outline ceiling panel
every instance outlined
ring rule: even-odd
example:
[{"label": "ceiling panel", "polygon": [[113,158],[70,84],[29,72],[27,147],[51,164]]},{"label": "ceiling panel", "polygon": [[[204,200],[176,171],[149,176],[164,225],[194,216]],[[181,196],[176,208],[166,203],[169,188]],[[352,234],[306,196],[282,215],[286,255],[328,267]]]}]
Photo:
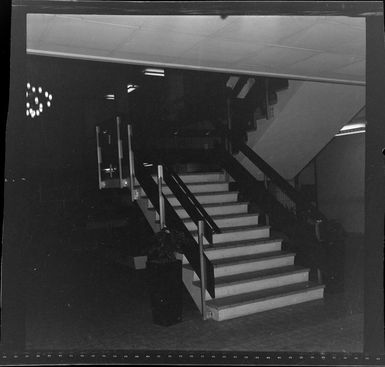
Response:
[{"label": "ceiling panel", "polygon": [[260,65],[281,66],[290,65],[294,63],[299,61],[304,60],[317,54],[317,52],[311,50],[290,48],[285,47],[273,46],[267,46],[261,48],[257,54],[251,57],[247,57],[241,60],[241,64],[248,65]]},{"label": "ceiling panel", "polygon": [[324,51],[338,50],[340,46],[346,43],[355,43],[360,45],[365,42],[365,31],[342,24],[337,23],[333,25],[327,22],[320,22],[305,30],[299,32],[284,39],[282,43],[287,46],[299,47]]},{"label": "ceiling panel", "polygon": [[40,14],[37,16],[34,14],[27,14],[27,42],[34,42],[38,41],[47,30],[50,24],[54,19],[54,17],[50,15]]},{"label": "ceiling panel", "polygon": [[347,74],[355,76],[365,75],[366,67],[366,63],[365,61],[361,61],[345,66],[341,67],[336,69],[335,72],[340,73]]},{"label": "ceiling panel", "polygon": [[336,69],[352,63],[358,61],[354,56],[344,55],[329,53],[322,53],[311,57],[307,59],[296,63],[290,66],[290,68],[295,70],[310,71],[325,71],[329,70],[332,71]]},{"label": "ceiling panel", "polygon": [[96,56],[98,60],[114,61],[149,65],[153,64],[171,67],[216,70],[254,74],[272,73],[276,75],[291,75],[295,77],[324,78],[336,79],[341,78],[354,82],[361,82],[365,80],[365,20],[360,18],[321,16],[230,16],[223,19],[218,16],[139,16],[133,15],[115,16],[93,15],[59,15],[29,14],[27,20],[27,52],[44,54],[46,52],[60,56],[87,58]]},{"label": "ceiling panel", "polygon": [[121,43],[128,40],[131,35],[137,30],[134,28],[120,27],[103,23],[84,21],[68,17],[59,17],[51,26],[41,40],[48,43],[66,45],[72,45],[76,47],[86,47],[110,50],[109,49],[117,47]]},{"label": "ceiling panel", "polygon": [[224,19],[219,16],[202,16],[198,15],[192,16],[187,15],[178,17],[174,16],[155,16],[146,16],[142,28],[143,29],[160,32],[178,32],[182,33],[206,36],[210,35],[237,20],[240,17],[228,17]]},{"label": "ceiling panel", "polygon": [[299,31],[305,29],[314,24],[315,19],[308,17],[304,18],[300,17],[259,16],[244,16],[238,18],[213,35],[215,38],[252,41],[266,43],[277,42],[282,39]]},{"label": "ceiling panel", "polygon": [[138,53],[148,54],[171,55],[178,56],[199,42],[203,40],[202,36],[183,34],[176,32],[162,32],[143,30],[138,30],[127,43],[121,45],[120,49],[124,51],[130,51]]},{"label": "ceiling panel", "polygon": [[184,58],[191,58],[197,61],[213,61],[218,60],[229,63],[235,63],[248,56],[255,54],[263,48],[263,45],[239,41],[239,42],[227,40],[220,40],[208,39],[206,38],[181,55]]}]

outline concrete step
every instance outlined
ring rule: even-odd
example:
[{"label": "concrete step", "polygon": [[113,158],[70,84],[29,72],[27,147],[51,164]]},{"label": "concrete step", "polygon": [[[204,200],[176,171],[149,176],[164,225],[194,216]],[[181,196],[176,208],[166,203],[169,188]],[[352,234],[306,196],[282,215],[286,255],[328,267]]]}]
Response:
[{"label": "concrete step", "polygon": [[[215,278],[215,299],[221,298],[243,293],[247,293],[265,289],[274,288],[286,285],[309,281],[309,269],[304,268],[297,266],[285,266],[276,268],[244,273]],[[200,288],[200,281],[194,281],[194,285]]]},{"label": "concrete step", "polygon": [[213,247],[205,247],[204,251],[209,260],[213,260],[226,258],[231,257],[239,256],[243,256],[268,252],[280,251],[282,247],[282,239],[278,238],[263,238],[259,239],[256,239],[240,241],[236,241],[226,242],[218,244]]},{"label": "concrete step", "polygon": [[193,172],[191,173],[187,173],[179,174],[179,176],[185,184],[186,183],[197,183],[210,182],[214,182],[225,181],[226,179],[225,174],[222,172]]},{"label": "concrete step", "polygon": [[[217,233],[213,234],[213,245],[217,244],[231,241],[264,238],[270,237],[270,226],[248,225],[250,226],[241,226],[225,228],[221,230],[221,233]],[[191,233],[196,241],[198,241],[198,235],[197,230],[190,230]],[[207,240],[204,237],[204,244],[208,244]]]},{"label": "concrete step", "polygon": [[[190,173],[182,173],[177,175],[182,179],[183,183],[195,183],[214,182],[223,181],[223,183],[226,179],[225,174],[222,172],[194,172]],[[152,177],[156,182],[157,180],[157,175],[152,175]],[[139,186],[137,179],[135,179],[135,186]]]},{"label": "concrete step", "polygon": [[273,309],[323,298],[324,285],[320,285],[313,282],[303,282],[292,284],[274,288],[255,291],[211,300],[207,302],[208,311],[211,311],[213,319],[217,321],[221,321]]},{"label": "concrete step", "polygon": [[[248,212],[248,202],[231,202],[229,203],[223,203],[203,204],[202,206],[210,216],[220,215],[233,214],[240,214]],[[182,219],[186,219],[190,217],[183,207],[179,206],[174,208],[178,215]],[[156,213],[156,219],[160,219],[158,213]]]},{"label": "concrete step", "polygon": [[[194,193],[221,192],[230,190],[229,189],[229,183],[227,182],[208,182],[204,183],[191,183],[186,185],[191,192]],[[168,186],[164,186],[163,189],[163,193],[166,195],[172,194],[171,190]]]},{"label": "concrete step", "polygon": [[[200,204],[205,204],[219,203],[232,202],[237,201],[238,195],[238,191],[223,191],[219,192],[197,193],[199,194],[194,195]],[[166,195],[167,201],[168,199],[172,206],[181,206],[180,202],[176,198],[174,195]],[[148,209],[153,208],[153,206],[148,199]]]},{"label": "concrete step", "polygon": [[[270,252],[241,256],[212,260],[212,262],[214,269],[214,274],[215,278],[256,271],[294,265],[294,260],[295,254],[293,253],[281,251]],[[196,273],[194,275],[194,281],[199,279]],[[191,265],[183,265],[188,267]]]},{"label": "concrete step", "polygon": [[[220,228],[237,227],[249,225],[258,225],[258,214],[254,213],[243,213],[241,214],[230,214],[213,216],[211,217],[216,224]],[[197,226],[192,219],[188,218],[183,220],[183,221],[186,226],[188,230],[197,230]]]}]

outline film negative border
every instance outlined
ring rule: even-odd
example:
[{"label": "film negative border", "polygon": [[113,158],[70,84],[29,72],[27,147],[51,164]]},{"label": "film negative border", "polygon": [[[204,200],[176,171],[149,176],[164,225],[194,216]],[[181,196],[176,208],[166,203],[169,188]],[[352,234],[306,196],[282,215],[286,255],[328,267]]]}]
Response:
[{"label": "film negative border", "polygon": [[52,352],[45,351],[43,352],[33,351],[35,352],[9,353],[1,353],[0,365],[41,364],[66,364],[83,363],[124,364],[128,363],[143,364],[210,364],[223,365],[227,364],[258,365],[280,365],[284,363],[288,365],[296,365],[306,363],[310,365],[377,365],[382,366],[385,362],[385,355],[378,355],[376,356],[359,353],[336,353],[268,352],[239,352],[181,351],[120,351],[98,352],[87,351],[81,352]]}]

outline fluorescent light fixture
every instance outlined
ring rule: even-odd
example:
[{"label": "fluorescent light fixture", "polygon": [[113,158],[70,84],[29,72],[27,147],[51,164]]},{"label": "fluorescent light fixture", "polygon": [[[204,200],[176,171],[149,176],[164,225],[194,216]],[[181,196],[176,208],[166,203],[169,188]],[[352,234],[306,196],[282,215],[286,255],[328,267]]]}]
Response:
[{"label": "fluorescent light fixture", "polygon": [[147,67],[144,71],[145,76],[146,75],[155,76],[164,76],[164,69],[148,68]]},{"label": "fluorescent light fixture", "polygon": [[138,88],[138,85],[130,84],[128,84],[127,87],[127,93],[129,93],[133,91]]},{"label": "fluorescent light fixture", "polygon": [[337,137],[338,136],[350,135],[354,134],[365,133],[365,130],[358,130],[354,131],[346,132],[336,134],[335,136]]},{"label": "fluorescent light fixture", "polygon": [[342,132],[343,131],[356,129],[361,128],[365,128],[365,123],[357,123],[353,124],[349,124],[342,127],[340,131]]},{"label": "fluorescent light fixture", "polygon": [[338,133],[334,136],[340,136],[356,134],[365,132],[365,128],[366,124],[365,122],[362,122],[358,123],[354,123],[348,124],[342,127]]}]

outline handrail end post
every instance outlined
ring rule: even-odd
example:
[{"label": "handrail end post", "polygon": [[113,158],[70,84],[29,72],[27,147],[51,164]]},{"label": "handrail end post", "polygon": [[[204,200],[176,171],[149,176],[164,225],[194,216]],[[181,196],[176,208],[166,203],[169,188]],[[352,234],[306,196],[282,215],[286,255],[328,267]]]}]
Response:
[{"label": "handrail end post", "polygon": [[207,320],[206,299],[206,274],[205,263],[203,247],[204,225],[204,221],[199,219],[198,224],[198,240],[199,244],[200,262],[200,271],[201,299],[201,307],[203,320]]}]

